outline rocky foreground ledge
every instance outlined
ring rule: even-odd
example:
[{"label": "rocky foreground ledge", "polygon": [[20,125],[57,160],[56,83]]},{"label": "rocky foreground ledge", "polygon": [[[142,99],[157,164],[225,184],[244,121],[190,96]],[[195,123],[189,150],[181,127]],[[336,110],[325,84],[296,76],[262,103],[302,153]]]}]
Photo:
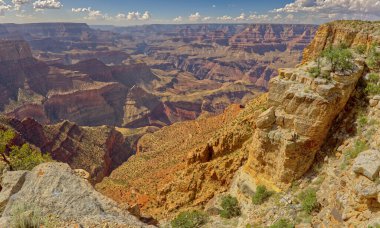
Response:
[{"label": "rocky foreground ledge", "polygon": [[1,185],[2,189],[0,193],[0,206],[2,211],[2,216],[0,219],[0,227],[13,227],[15,222],[21,222],[22,218],[29,217],[35,219],[40,219],[43,224],[53,224],[57,227],[131,227],[153,227],[144,224],[125,210],[121,209],[115,202],[95,191],[89,182],[72,170],[67,164],[61,163],[44,163],[36,167],[31,171],[9,171],[4,174]]}]

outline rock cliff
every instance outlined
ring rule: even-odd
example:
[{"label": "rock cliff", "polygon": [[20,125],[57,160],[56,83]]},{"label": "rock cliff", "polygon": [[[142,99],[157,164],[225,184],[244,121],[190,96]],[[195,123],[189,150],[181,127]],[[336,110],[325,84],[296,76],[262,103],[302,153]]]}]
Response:
[{"label": "rock cliff", "polygon": [[101,181],[103,177],[107,176],[115,169],[135,153],[134,147],[126,145],[126,138],[118,131],[111,127],[104,126],[102,127],[81,127],[74,123],[66,121],[53,125],[42,125],[32,119],[25,119],[21,121],[16,119],[2,118],[0,122],[1,129],[13,129],[19,137],[19,144],[27,142],[37,147],[42,151],[51,154],[53,159],[58,161],[65,162],[75,169],[85,169],[90,175],[90,182],[95,183]]}]

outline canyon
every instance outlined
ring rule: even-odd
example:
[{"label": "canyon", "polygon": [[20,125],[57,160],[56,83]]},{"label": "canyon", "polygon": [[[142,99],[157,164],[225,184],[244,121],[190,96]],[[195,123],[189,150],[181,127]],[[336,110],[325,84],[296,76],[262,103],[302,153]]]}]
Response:
[{"label": "canyon", "polygon": [[[291,227],[376,227],[379,223],[380,193],[379,188],[380,162],[379,142],[380,99],[377,87],[380,83],[380,22],[336,21],[321,25],[229,24],[151,25],[125,27],[109,27],[70,23],[28,24],[23,25],[7,24],[0,25],[0,131],[11,130],[16,134],[10,146],[20,146],[27,143],[58,161],[41,164],[29,171],[4,171],[1,182],[0,202],[3,214],[0,224],[9,225],[15,205],[29,201],[42,208],[45,215],[62,211],[57,217],[60,225],[127,227],[171,227],[180,214],[196,211],[208,217],[200,227],[271,227],[280,221],[288,221]],[[342,55],[346,50],[349,69],[335,71],[327,55],[334,47]],[[223,203],[230,196],[238,202],[239,215],[229,218],[222,217]],[[63,202],[69,198],[81,199],[78,205],[87,212],[67,210]],[[260,204],[254,202],[254,197],[264,188],[267,195]],[[60,203],[53,206],[47,194],[59,196]],[[311,209],[305,207],[305,198],[314,200]],[[30,197],[30,191],[42,192],[38,197]],[[45,188],[44,183],[54,182],[51,188]],[[75,183],[73,188],[68,187],[68,182]]]},{"label": "canyon", "polygon": [[[0,58],[3,68],[0,73],[3,91],[0,100],[0,107],[6,115],[20,119],[31,117],[44,124],[54,124],[66,119],[84,126],[94,126],[107,125],[132,128],[151,126],[162,127],[175,122],[194,119],[205,113],[216,114],[220,113],[232,103],[244,104],[249,100],[266,90],[269,79],[275,76],[277,67],[294,67],[301,59],[301,50],[311,41],[317,26],[309,25],[159,25],[119,28],[108,31],[93,29],[86,24],[64,23],[39,24],[1,24],[2,53],[13,53]],[[10,79],[9,71],[16,76]]]}]

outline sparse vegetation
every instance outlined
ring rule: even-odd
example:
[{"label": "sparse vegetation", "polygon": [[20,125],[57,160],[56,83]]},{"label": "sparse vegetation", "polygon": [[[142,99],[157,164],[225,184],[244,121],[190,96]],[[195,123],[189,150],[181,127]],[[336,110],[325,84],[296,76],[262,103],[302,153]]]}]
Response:
[{"label": "sparse vegetation", "polygon": [[293,228],[295,227],[289,220],[285,219],[281,219],[279,220],[270,226],[268,227],[271,228]]},{"label": "sparse vegetation", "polygon": [[370,95],[375,95],[380,94],[380,84],[379,86],[380,77],[378,73],[369,73],[367,77],[367,85],[364,91]]},{"label": "sparse vegetation", "polygon": [[353,147],[346,151],[345,154],[346,158],[350,159],[354,159],[362,152],[368,149],[368,145],[367,145],[366,141],[362,140],[356,140]]},{"label": "sparse vegetation", "polygon": [[321,74],[321,68],[317,66],[313,67],[311,67],[308,71],[309,74],[314,78],[316,78],[320,76]]},{"label": "sparse vegetation", "polygon": [[370,49],[368,53],[368,56],[366,60],[368,66],[371,68],[379,69],[380,67],[380,52],[378,50],[379,46],[377,44],[373,44]]},{"label": "sparse vegetation", "polygon": [[20,147],[16,146],[13,146],[9,156],[12,167],[15,170],[30,170],[34,168],[36,166],[40,164],[45,162],[52,161],[52,160],[49,154],[43,154],[39,151],[35,149],[32,149],[30,145],[28,144],[24,144]]},{"label": "sparse vegetation", "polygon": [[229,195],[222,198],[221,206],[223,210],[220,212],[220,216],[227,219],[235,217],[240,216],[241,213],[239,205],[237,198],[236,198]]},{"label": "sparse vegetation", "polygon": [[353,55],[351,51],[346,45],[342,44],[336,47],[331,46],[327,48],[323,51],[322,56],[326,58],[329,63],[331,67],[331,72],[345,72],[350,71],[354,68],[353,59]]},{"label": "sparse vegetation", "polygon": [[183,212],[178,215],[175,219],[171,221],[171,224],[172,228],[197,228],[206,223],[208,219],[208,217],[205,213],[198,211],[189,211],[187,212]]},{"label": "sparse vegetation", "polygon": [[358,117],[357,122],[359,128],[361,128],[365,127],[368,123],[368,119],[365,115],[361,113]]},{"label": "sparse vegetation", "polygon": [[31,207],[24,204],[20,204],[22,205],[18,205],[12,210],[11,214],[12,220],[12,228],[39,228],[43,226],[45,222],[41,214],[40,209]]},{"label": "sparse vegetation", "polygon": [[312,188],[309,188],[299,194],[298,198],[301,203],[301,207],[303,211],[309,214],[315,210],[316,208],[317,210],[319,203],[318,205],[316,194],[316,189]]},{"label": "sparse vegetation", "polygon": [[8,164],[11,170],[30,170],[39,164],[50,161],[53,161],[49,154],[42,154],[39,150],[35,149],[29,144],[24,144],[20,147],[12,144],[12,142],[16,136],[12,130],[0,130],[0,151],[1,157],[4,162]]},{"label": "sparse vegetation", "polygon": [[355,50],[357,53],[362,55],[365,54],[366,50],[367,49],[365,45],[357,45],[359,46],[355,47]]},{"label": "sparse vegetation", "polygon": [[255,194],[253,195],[252,200],[253,204],[258,205],[259,205],[266,201],[269,197],[273,195],[273,192],[269,191],[268,191],[266,187],[262,185],[259,185],[256,190]]}]

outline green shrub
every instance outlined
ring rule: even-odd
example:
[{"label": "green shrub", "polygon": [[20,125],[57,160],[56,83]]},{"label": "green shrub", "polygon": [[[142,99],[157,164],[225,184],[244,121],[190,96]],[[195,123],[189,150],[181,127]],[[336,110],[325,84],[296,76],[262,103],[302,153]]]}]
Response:
[{"label": "green shrub", "polygon": [[367,60],[366,58],[367,65],[371,68],[380,68],[380,52],[377,51],[378,45],[374,44],[373,44],[370,49],[368,55]]},{"label": "green shrub", "polygon": [[12,145],[12,142],[17,135],[11,130],[0,130],[0,152],[1,158],[4,162],[8,164],[12,170],[30,170],[36,166],[42,163],[47,162],[52,160],[49,154],[42,154],[39,150],[32,148],[30,144],[24,144],[20,147],[18,146]]},{"label": "green shrub", "polygon": [[16,146],[11,147],[11,151],[9,156],[11,165],[14,170],[30,170],[34,168],[36,166],[42,163],[52,161],[52,160],[49,154],[43,154],[38,150],[34,149],[33,150],[29,144],[25,144],[20,147]]},{"label": "green shrub", "polygon": [[279,220],[270,226],[268,227],[271,228],[293,228],[295,227],[289,220],[285,219],[281,219]]},{"label": "green shrub", "polygon": [[319,204],[318,205],[316,194],[316,190],[312,188],[308,189],[307,189],[299,194],[298,198],[300,201],[302,210],[309,214],[317,208]]},{"label": "green shrub", "polygon": [[370,73],[368,76],[367,81],[367,85],[365,89],[365,93],[366,92],[370,95],[375,95],[380,94],[380,84],[379,86],[380,77],[378,73]]},{"label": "green shrub", "polygon": [[267,188],[265,186],[259,185],[256,190],[256,191],[253,196],[252,199],[253,204],[258,205],[262,204],[265,200],[267,200],[272,194],[273,196],[273,192],[267,190]]},{"label": "green shrub", "polygon": [[366,141],[362,140],[356,140],[353,147],[349,149],[345,152],[346,157],[349,159],[354,159],[362,152],[368,149],[368,145],[367,145]]},{"label": "green shrub", "polygon": [[357,45],[359,46],[355,47],[355,50],[357,53],[362,55],[365,54],[366,50],[367,49],[365,45]]},{"label": "green shrub", "polygon": [[365,127],[368,123],[368,119],[364,114],[360,114],[357,120],[357,123],[360,128],[361,128]]},{"label": "green shrub", "polygon": [[198,211],[189,211],[187,212],[183,212],[178,215],[175,219],[171,221],[171,226],[174,228],[197,228],[206,223],[208,219],[207,215],[205,213]]},{"label": "green shrub", "polygon": [[330,64],[331,66],[331,71],[334,72],[340,71],[341,72],[351,71],[354,67],[353,60],[353,55],[350,49],[348,49],[346,45],[341,44],[337,47],[330,46],[323,51],[322,56],[326,58]]},{"label": "green shrub", "polygon": [[320,76],[321,74],[321,68],[317,66],[313,67],[312,66],[309,70],[308,68],[308,73],[309,73],[311,77],[316,78]]},{"label": "green shrub", "polygon": [[222,198],[221,207],[222,207],[222,211],[220,211],[220,213],[221,217],[226,218],[230,218],[240,216],[241,213],[239,205],[237,198],[236,198],[229,195]]}]

